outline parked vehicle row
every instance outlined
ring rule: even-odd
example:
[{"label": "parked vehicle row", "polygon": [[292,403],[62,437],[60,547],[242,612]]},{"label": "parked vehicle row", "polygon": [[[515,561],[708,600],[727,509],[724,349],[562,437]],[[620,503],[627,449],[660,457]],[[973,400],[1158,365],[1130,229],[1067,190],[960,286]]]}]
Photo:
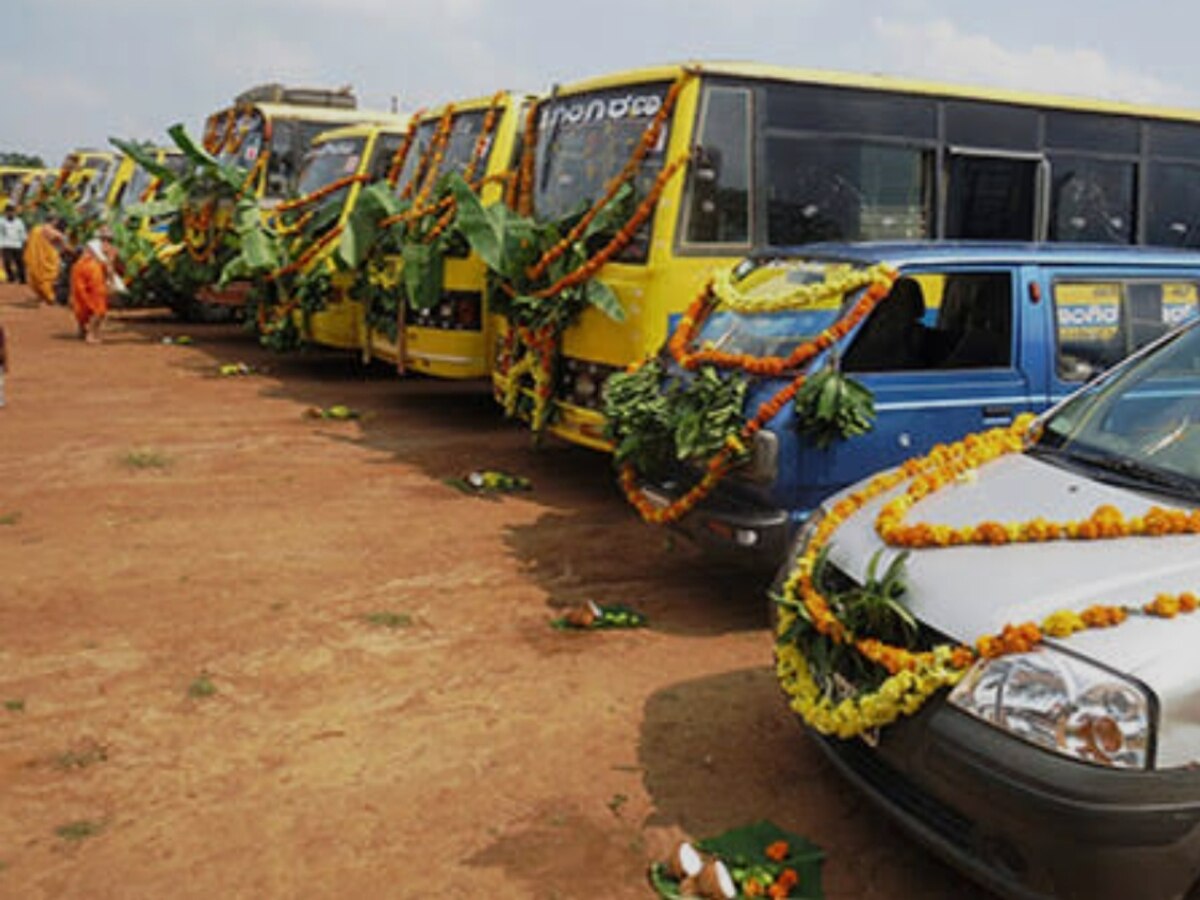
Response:
[{"label": "parked vehicle row", "polygon": [[[1200,251],[1200,117],[1192,113],[755,66],[708,64],[641,69],[559,86],[537,97],[500,92],[407,116],[358,110],[349,94],[263,86],[208,119],[201,148],[176,131],[181,167],[161,206],[127,206],[161,229],[154,260],[187,302],[178,309],[239,309],[262,340],[281,350],[308,342],[384,360],[404,373],[487,382],[508,413],[538,431],[615,455],[622,490],[647,522],[671,525],[712,553],[775,577],[777,660],[784,694],[835,763],[914,833],[992,888],[1014,896],[1180,896],[1200,890],[1200,735],[1187,641],[1194,638],[1200,528]],[[135,176],[125,162],[93,180],[92,199],[116,209]]]}]

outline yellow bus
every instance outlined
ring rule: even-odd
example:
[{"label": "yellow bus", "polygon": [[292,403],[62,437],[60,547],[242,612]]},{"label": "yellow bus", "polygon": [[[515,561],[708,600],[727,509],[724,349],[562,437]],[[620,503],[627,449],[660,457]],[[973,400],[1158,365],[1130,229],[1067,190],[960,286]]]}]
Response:
[{"label": "yellow bus", "polygon": [[[203,139],[204,148],[221,162],[238,165],[248,171],[249,190],[266,212],[296,192],[302,162],[316,135],[335,127],[349,124],[390,121],[392,113],[359,109],[356,98],[348,88],[335,90],[267,84],[252,88],[238,95],[232,105],[211,114],[206,121]],[[246,285],[240,284],[225,290],[206,289],[199,297],[206,304],[241,306],[245,301]]]},{"label": "yellow bus", "polygon": [[[568,441],[606,450],[601,393],[606,376],[658,350],[676,319],[705,284],[709,272],[753,253],[770,253],[821,240],[989,239],[1200,246],[1200,112],[950,86],[909,80],[740,64],[705,64],[639,69],[560,86],[539,104],[533,189],[534,212],[543,221],[594,202],[633,159],[636,194],[644,197],[665,167],[688,163],[665,183],[653,211],[628,244],[595,274],[617,294],[626,317],[620,323],[590,308],[562,334],[549,430]],[[637,160],[639,142],[656,118],[662,126],[654,144]],[[493,375],[499,396],[509,388],[504,364]]]},{"label": "yellow bus", "polygon": [[[379,358],[407,370],[445,379],[486,379],[490,373],[495,341],[494,324],[485,299],[486,268],[480,258],[463,243],[451,246],[442,259],[440,300],[427,308],[399,301],[394,293],[386,305],[380,302],[381,292],[356,297],[369,334],[363,349],[365,358]],[[423,114],[394,180],[399,196],[411,199],[445,173],[456,172],[472,182],[484,204],[502,202],[508,188],[528,98],[502,91],[492,96],[454,102]],[[398,257],[391,258],[388,268],[394,280],[403,267]]]},{"label": "yellow bus", "polygon": [[[346,126],[323,132],[316,137],[301,166],[297,188],[298,198],[276,207],[278,226],[293,227],[303,218],[325,218],[316,231],[309,231],[294,240],[293,255],[300,259],[318,243],[322,245],[304,264],[305,271],[320,269],[329,276],[328,290],[321,290],[316,309],[309,307],[301,298],[283,298],[285,307],[295,305],[292,316],[301,339],[333,348],[359,350],[367,339],[359,306],[348,301],[347,295],[355,277],[354,273],[335,270],[331,259],[337,245],[334,239],[344,227],[364,185],[386,178],[394,154],[403,143],[409,122],[406,116],[392,116],[389,124],[372,123]],[[336,215],[325,213],[337,207]]]},{"label": "yellow bus", "polygon": [[27,177],[44,170],[36,167],[0,165],[0,212],[4,211],[11,202],[16,207],[19,203],[19,197],[15,196],[19,187]]},{"label": "yellow bus", "polygon": [[56,188],[65,198],[74,203],[81,203],[92,182],[103,182],[118,163],[118,154],[109,151],[89,149],[77,149],[68,153],[59,171],[59,176]]}]

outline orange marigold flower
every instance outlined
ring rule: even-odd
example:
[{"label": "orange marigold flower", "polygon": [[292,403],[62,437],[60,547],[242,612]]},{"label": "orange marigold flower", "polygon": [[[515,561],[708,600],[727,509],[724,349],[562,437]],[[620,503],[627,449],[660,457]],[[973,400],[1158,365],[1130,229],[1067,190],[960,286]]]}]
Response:
[{"label": "orange marigold flower", "polygon": [[769,845],[764,852],[769,859],[778,862],[787,857],[790,848],[787,842],[783,840],[779,840]]}]

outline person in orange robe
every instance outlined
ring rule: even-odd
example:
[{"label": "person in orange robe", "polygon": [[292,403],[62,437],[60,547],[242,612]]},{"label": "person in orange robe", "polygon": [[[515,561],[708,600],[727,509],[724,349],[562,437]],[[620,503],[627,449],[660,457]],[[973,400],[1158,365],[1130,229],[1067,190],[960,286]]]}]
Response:
[{"label": "person in orange robe", "polygon": [[70,274],[71,305],[78,325],[80,337],[90,343],[101,343],[100,332],[108,312],[108,297],[109,269],[112,252],[111,235],[102,230],[101,235],[87,242],[84,251],[73,265]]},{"label": "person in orange robe", "polygon": [[55,302],[55,283],[59,275],[61,262],[60,251],[66,244],[66,239],[61,229],[55,224],[47,222],[35,226],[31,231],[25,246],[24,259],[28,282],[38,297],[52,306]]}]

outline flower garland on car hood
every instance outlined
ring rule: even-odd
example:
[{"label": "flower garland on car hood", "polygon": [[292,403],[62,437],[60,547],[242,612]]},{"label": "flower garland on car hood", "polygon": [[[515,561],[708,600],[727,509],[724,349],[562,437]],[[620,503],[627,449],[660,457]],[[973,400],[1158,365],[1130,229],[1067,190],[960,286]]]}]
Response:
[{"label": "flower garland on car hood", "polygon": [[[1024,414],[1007,427],[974,434],[952,444],[935,446],[930,453],[876,476],[863,487],[839,499],[819,522],[777,599],[778,611],[776,654],[778,678],[794,709],[813,729],[847,739],[914,713],[937,691],[958,682],[976,661],[1029,650],[1049,637],[1065,637],[1084,629],[1114,627],[1135,614],[1165,618],[1196,611],[1200,603],[1195,593],[1162,594],[1138,606],[1094,605],[1080,611],[1058,610],[1036,623],[1007,624],[998,634],[979,636],[972,645],[942,645],[920,652],[852,632],[833,611],[814,578],[815,563],[842,524],[873,499],[908,482],[906,491],[884,504],[875,521],[876,531],[888,546],[925,548],[1065,540],[1096,540],[1200,533],[1200,510],[1189,511],[1152,506],[1143,516],[1128,519],[1112,505],[1100,506],[1082,521],[1057,523],[1040,518],[1021,523],[985,522],[957,529],[928,523],[904,524],[905,516],[918,502],[997,458],[1025,450],[1036,438],[1033,415]],[[810,624],[818,639],[853,649],[860,657],[881,667],[889,675],[877,689],[837,699],[813,677],[809,657],[796,639],[788,639],[800,618]]]}]

